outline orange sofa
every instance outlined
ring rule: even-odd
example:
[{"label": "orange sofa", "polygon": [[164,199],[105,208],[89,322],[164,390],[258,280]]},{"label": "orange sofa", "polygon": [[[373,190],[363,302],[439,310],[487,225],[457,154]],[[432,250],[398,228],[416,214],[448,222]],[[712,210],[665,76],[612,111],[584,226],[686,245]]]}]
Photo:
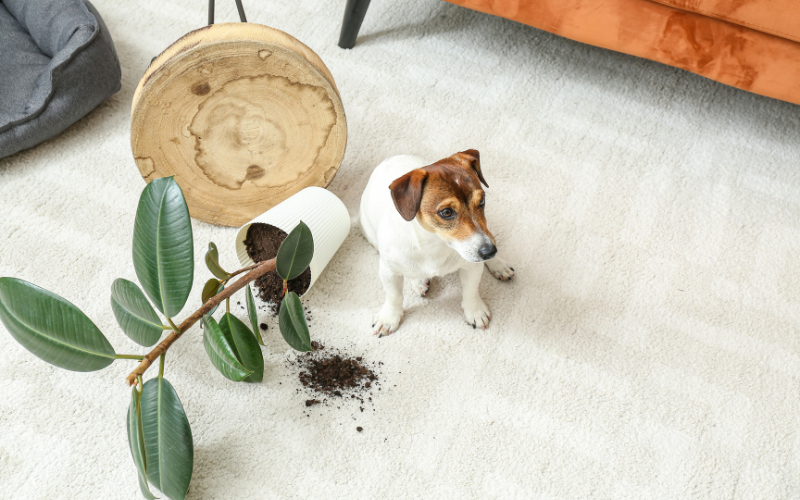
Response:
[{"label": "orange sofa", "polygon": [[[445,0],[460,6],[510,19],[581,42],[665,63],[744,90],[794,103],[800,104],[800,0]],[[354,43],[353,22],[360,26],[370,0],[348,0],[340,45],[345,47],[350,40],[344,37],[347,27]]]}]

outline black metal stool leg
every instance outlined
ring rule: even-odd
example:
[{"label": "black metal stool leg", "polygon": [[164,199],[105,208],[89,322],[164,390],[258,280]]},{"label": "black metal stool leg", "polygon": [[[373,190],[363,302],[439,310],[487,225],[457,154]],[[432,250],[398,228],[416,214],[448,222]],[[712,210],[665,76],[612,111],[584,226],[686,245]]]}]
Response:
[{"label": "black metal stool leg", "polygon": [[371,0],[347,0],[345,12],[338,45],[342,48],[348,49],[352,48],[355,44],[356,39]]}]

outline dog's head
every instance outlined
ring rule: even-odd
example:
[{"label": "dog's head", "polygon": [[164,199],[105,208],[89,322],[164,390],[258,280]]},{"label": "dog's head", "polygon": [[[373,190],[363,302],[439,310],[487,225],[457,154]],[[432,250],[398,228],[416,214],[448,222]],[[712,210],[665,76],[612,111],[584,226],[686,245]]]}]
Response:
[{"label": "dog's head", "polygon": [[480,184],[488,187],[481,171],[479,152],[475,150],[467,150],[422,168],[414,170],[395,180],[390,186],[393,201],[398,211],[405,220],[410,221],[416,217],[422,227],[428,231],[438,234],[446,243],[468,261],[480,262],[493,258],[497,251],[493,236],[487,227],[484,214],[485,194]]}]

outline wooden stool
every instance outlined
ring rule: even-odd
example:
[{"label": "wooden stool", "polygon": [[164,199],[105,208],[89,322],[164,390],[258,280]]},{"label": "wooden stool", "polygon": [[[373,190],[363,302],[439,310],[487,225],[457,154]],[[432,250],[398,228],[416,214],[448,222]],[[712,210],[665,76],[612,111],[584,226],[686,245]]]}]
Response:
[{"label": "wooden stool", "polygon": [[254,23],[226,23],[210,25],[187,34],[154,59],[141,79],[133,97],[131,128],[131,145],[136,163],[145,180],[174,175],[184,193],[191,216],[202,221],[238,227],[309,185],[326,187],[336,174],[343,158],[346,142],[346,119],[339,94],[329,70],[311,49],[284,32]]}]

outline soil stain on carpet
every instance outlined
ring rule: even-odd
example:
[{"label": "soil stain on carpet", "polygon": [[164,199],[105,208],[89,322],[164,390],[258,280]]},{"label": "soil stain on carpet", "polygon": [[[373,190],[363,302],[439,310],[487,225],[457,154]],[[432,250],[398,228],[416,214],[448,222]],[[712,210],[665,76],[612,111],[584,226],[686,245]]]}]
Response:
[{"label": "soil stain on carpet", "polygon": [[319,404],[330,404],[340,399],[344,400],[349,399],[361,402],[360,411],[364,411],[363,405],[367,401],[371,401],[372,390],[378,388],[379,380],[376,372],[382,363],[369,363],[360,356],[353,357],[337,349],[326,349],[320,342],[312,341],[313,351],[300,354],[295,360],[289,361],[297,370],[299,382],[312,397],[305,400],[305,406],[310,407]]}]

